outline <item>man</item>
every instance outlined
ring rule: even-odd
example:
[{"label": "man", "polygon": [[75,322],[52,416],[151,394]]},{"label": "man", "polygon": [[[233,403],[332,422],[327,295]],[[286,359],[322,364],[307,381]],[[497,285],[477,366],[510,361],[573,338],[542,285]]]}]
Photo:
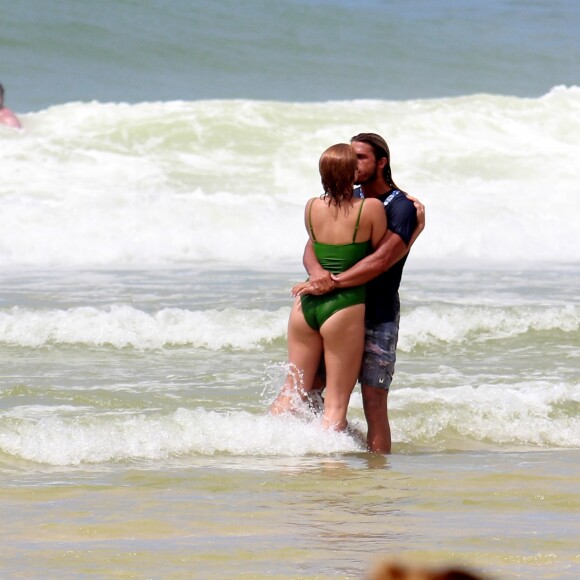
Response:
[{"label": "man", "polygon": [[357,153],[359,173],[355,197],[379,198],[384,204],[388,225],[388,231],[377,249],[370,255],[345,272],[335,276],[322,268],[316,259],[311,241],[307,243],[304,255],[304,266],[308,272],[312,293],[322,294],[337,288],[345,288],[368,282],[365,321],[365,348],[359,380],[361,384],[364,412],[368,426],[367,445],[370,452],[391,453],[391,436],[388,414],[387,398],[394,371],[398,336],[400,304],[398,291],[404,267],[410,247],[424,227],[424,206],[400,190],[392,180],[389,148],[384,139],[375,133],[362,133],[351,138],[351,144]]},{"label": "man", "polygon": [[21,128],[21,124],[17,117],[11,110],[4,106],[4,88],[0,83],[0,123],[14,128]]}]

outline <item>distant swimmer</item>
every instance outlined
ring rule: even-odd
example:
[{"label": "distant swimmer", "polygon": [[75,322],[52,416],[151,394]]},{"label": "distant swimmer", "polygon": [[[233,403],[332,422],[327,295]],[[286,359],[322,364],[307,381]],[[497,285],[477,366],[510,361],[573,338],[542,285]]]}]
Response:
[{"label": "distant swimmer", "polygon": [[0,83],[0,123],[14,128],[21,128],[22,126],[19,120],[13,112],[8,108],[4,106],[4,87]]}]

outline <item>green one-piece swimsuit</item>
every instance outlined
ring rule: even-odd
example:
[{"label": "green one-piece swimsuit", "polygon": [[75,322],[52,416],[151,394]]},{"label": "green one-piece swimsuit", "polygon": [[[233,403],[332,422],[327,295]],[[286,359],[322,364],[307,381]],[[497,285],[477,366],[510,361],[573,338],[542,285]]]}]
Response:
[{"label": "green one-piece swimsuit", "polygon": [[[354,287],[334,290],[326,294],[318,296],[312,295],[306,295],[301,297],[302,310],[306,321],[311,328],[318,331],[324,322],[333,314],[349,306],[365,303],[365,284]],[[310,215],[312,204],[309,209],[309,227],[316,257],[322,267],[334,274],[342,273],[368,255],[371,245],[369,240],[362,242],[355,242],[359,224],[364,198],[361,202],[354,231],[352,244],[326,244],[317,242],[313,230]]]}]

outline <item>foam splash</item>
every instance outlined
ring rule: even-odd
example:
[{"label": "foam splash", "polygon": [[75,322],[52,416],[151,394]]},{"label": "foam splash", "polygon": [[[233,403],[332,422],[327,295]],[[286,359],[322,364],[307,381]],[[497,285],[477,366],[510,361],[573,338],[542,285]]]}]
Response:
[{"label": "foam splash", "polygon": [[[166,412],[103,412],[66,406],[17,408],[0,415],[0,452],[35,463],[72,466],[134,460],[165,460],[170,457],[227,455],[235,457],[300,457],[365,451],[360,439],[349,434],[322,430],[318,416],[302,417],[283,416],[273,417],[264,412],[256,414],[245,411],[218,412],[201,408],[190,409],[182,408]],[[481,448],[577,448],[580,444],[579,418],[575,411],[580,403],[577,385],[566,383],[552,384],[542,381],[514,384],[492,384],[466,385],[450,388],[399,388],[392,402],[391,418],[394,443],[421,449],[445,450]],[[348,421],[363,434],[366,430],[360,412],[360,395],[354,394]]]},{"label": "foam splash", "polygon": [[318,420],[305,421],[289,417],[272,417],[268,415],[253,415],[245,412],[221,413],[199,409],[190,410],[181,408],[167,415],[143,414],[127,416],[123,414],[68,418],[56,415],[33,421],[5,417],[0,422],[0,448],[3,452],[29,461],[54,465],[74,465],[129,460],[162,460],[171,456],[188,455],[212,456],[218,454],[227,454],[237,456],[273,456],[296,457],[312,454],[326,454],[360,451],[360,445],[347,434],[323,430]]}]

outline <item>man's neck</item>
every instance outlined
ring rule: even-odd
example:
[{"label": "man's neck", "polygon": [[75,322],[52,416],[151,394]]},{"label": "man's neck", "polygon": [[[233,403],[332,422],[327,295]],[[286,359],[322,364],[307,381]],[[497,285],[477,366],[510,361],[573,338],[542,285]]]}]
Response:
[{"label": "man's neck", "polygon": [[392,188],[383,180],[376,179],[374,181],[367,183],[361,185],[362,192],[366,198],[377,198],[381,196],[386,193],[390,192]]}]

